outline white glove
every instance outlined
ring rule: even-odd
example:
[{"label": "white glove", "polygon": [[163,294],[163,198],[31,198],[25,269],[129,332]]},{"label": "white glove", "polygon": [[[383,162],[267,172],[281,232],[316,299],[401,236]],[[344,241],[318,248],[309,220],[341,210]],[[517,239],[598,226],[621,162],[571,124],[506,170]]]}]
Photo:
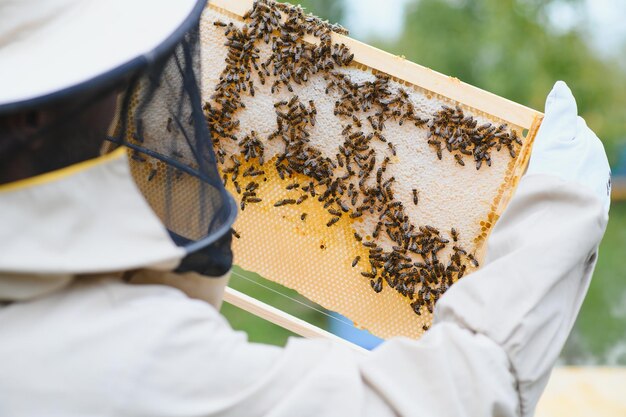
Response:
[{"label": "white glove", "polygon": [[609,209],[611,184],[610,179],[610,168],[602,142],[598,138],[587,126],[584,120],[577,115],[577,105],[570,89],[563,81],[558,81],[547,98],[545,108],[545,117],[536,137],[529,165],[526,174],[548,174],[557,176],[564,180],[581,184],[591,189],[602,202],[607,213]]}]

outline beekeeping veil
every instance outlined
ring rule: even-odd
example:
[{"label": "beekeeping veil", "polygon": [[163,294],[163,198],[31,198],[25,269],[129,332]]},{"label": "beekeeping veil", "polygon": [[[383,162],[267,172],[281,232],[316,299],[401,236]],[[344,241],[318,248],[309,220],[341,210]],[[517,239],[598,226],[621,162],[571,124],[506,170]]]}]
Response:
[{"label": "beekeeping veil", "polygon": [[[56,122],[47,129],[67,128],[81,111],[122,85],[126,88],[118,95],[116,115],[102,150],[105,154],[124,145],[129,155],[132,175],[150,205],[166,227],[175,243],[185,249],[187,255],[178,267],[178,272],[194,271],[206,276],[220,276],[227,272],[232,264],[230,227],[236,214],[236,207],[220,181],[211,144],[211,137],[204,119],[199,87],[199,56],[198,23],[206,0],[164,1],[143,0],[106,2],[90,0],[48,0],[39,2],[0,0],[0,32],[0,56],[18,55],[19,67],[0,65],[0,78],[4,79],[0,101],[0,115],[45,106],[72,97],[81,98]],[[28,38],[30,49],[20,40]]]}]

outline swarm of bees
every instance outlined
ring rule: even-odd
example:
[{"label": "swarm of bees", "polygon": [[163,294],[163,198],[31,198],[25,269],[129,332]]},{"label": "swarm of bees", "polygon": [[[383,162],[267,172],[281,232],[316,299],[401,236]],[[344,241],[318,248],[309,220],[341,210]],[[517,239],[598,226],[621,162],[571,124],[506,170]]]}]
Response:
[{"label": "swarm of bees", "polygon": [[[418,112],[405,90],[391,88],[389,76],[378,75],[371,81],[356,83],[338,69],[351,65],[354,56],[344,44],[333,43],[332,33],[348,34],[346,30],[306,14],[301,8],[265,0],[258,0],[244,18],[243,28],[217,21],[213,25],[223,28],[228,52],[224,69],[210,101],[203,106],[213,137],[213,144],[225,183],[231,182],[240,197],[240,209],[263,200],[256,192],[267,170],[272,170],[283,180],[290,180],[286,188],[294,196],[274,202],[275,207],[298,206],[308,199],[316,199],[330,215],[326,227],[332,227],[344,217],[354,219],[365,216],[374,220],[374,227],[367,239],[355,232],[353,237],[368,250],[367,259],[357,256],[352,262],[352,268],[361,268],[361,275],[369,280],[372,290],[379,294],[386,285],[409,299],[411,308],[420,316],[424,309],[432,313],[436,302],[455,281],[463,277],[469,266],[478,267],[478,261],[458,244],[459,234],[453,227],[447,235],[430,225],[416,225],[411,222],[402,203],[394,195],[395,178],[388,175],[387,168],[396,154],[395,145],[383,134],[387,123],[410,124],[428,131],[428,142],[441,160],[443,148],[453,154],[458,164],[464,166],[466,158],[473,157],[477,170],[484,164],[491,166],[491,150],[507,148],[512,158],[521,142],[514,131],[508,131],[506,126],[477,125],[476,119],[465,115],[461,108],[444,107],[429,118]],[[333,159],[311,144],[311,130],[316,125],[317,108],[312,100],[302,100],[294,93],[294,86],[306,84],[315,75],[324,77],[327,95],[339,96],[334,106],[334,114],[343,125],[342,140]],[[243,133],[236,113],[245,107],[243,95],[255,96],[255,82],[271,86],[271,94],[286,90],[293,96],[275,103],[276,129],[267,137],[261,137],[254,131]],[[282,145],[282,151],[268,162],[264,144],[275,141]],[[229,154],[224,148],[225,140],[237,143],[239,153]],[[267,58],[261,58],[260,43],[268,44],[272,50]],[[374,142],[385,143],[386,155],[381,155],[372,146]],[[413,205],[419,204],[419,191],[412,189]],[[440,252],[450,245],[452,249],[445,260]],[[317,42],[309,43],[303,39],[307,35],[316,37]],[[299,219],[306,222],[307,214],[303,212]]]},{"label": "swarm of bees", "polygon": [[515,145],[523,145],[515,130],[508,131],[506,123],[496,127],[488,123],[477,127],[478,121],[471,116],[465,116],[463,111],[458,105],[454,109],[444,105],[442,109],[435,114],[429,126],[428,141],[429,145],[435,148],[439,159],[442,160],[442,148],[453,154],[457,163],[462,166],[466,166],[462,155],[473,156],[477,170],[481,168],[483,162],[491,166],[490,150],[494,148],[499,151],[506,146],[512,159],[516,157]]}]

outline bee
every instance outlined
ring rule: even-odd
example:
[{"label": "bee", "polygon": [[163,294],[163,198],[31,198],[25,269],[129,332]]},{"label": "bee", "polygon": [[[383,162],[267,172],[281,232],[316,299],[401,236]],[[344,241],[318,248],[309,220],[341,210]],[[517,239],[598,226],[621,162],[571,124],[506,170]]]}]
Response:
[{"label": "bee", "polygon": [[464,264],[463,267],[462,265],[458,274],[458,279],[461,279],[464,275],[466,268],[466,267]]},{"label": "bee", "polygon": [[422,303],[421,303],[418,301],[415,302],[410,304],[410,305],[415,313],[415,314],[420,315],[421,315],[421,311]]},{"label": "bee", "polygon": [[354,236],[357,241],[361,242],[362,240],[362,236],[355,232],[354,231]]},{"label": "bee", "polygon": [[459,235],[457,230],[453,227],[452,229],[451,227],[451,236],[454,242],[457,242],[458,240]]},{"label": "bee", "polygon": [[327,210],[331,215],[339,217],[343,216],[342,215],[342,213],[335,209],[331,208]]},{"label": "bee", "polygon": [[479,262],[475,259],[474,255],[470,254],[467,254],[468,258],[474,267],[479,267]]},{"label": "bee", "polygon": [[[364,136],[363,132],[354,132],[356,133],[353,133],[348,137],[350,140],[354,140],[362,137],[363,136]],[[350,125],[349,125],[347,126],[352,126]]]},{"label": "bee", "polygon": [[[377,131],[373,133],[373,137],[379,138],[378,139],[382,142],[387,142],[387,141],[384,135],[383,135],[379,132]],[[390,146],[395,157],[395,149],[392,144]]]},{"label": "bee", "polygon": [[231,228],[231,232],[234,237],[238,239],[242,238],[241,237],[239,233],[233,228]]},{"label": "bee", "polygon": [[439,235],[439,230],[434,227],[433,227],[429,225],[425,225],[424,228],[428,230],[431,233],[437,235]]},{"label": "bee", "polygon": [[305,221],[306,217],[307,217],[307,213],[302,213],[300,217],[301,220],[304,221]]},{"label": "bee", "polygon": [[295,204],[296,202],[296,200],[292,199],[284,199],[278,201],[273,205],[276,207],[278,207],[286,205]]},{"label": "bee", "polygon": [[359,262],[361,258],[360,256],[356,256],[352,262],[352,267],[355,267]]},{"label": "bee", "polygon": [[375,281],[372,279],[370,282],[370,284],[373,289],[376,293],[380,293],[382,290],[382,278],[380,277]]},{"label": "bee", "polygon": [[227,24],[223,22],[218,20],[213,22],[214,26],[220,27],[224,27],[228,26]]},{"label": "bee", "polygon": [[340,217],[334,217],[325,225],[328,227],[330,227],[336,223],[340,220]]},{"label": "bee", "polygon": [[233,40],[228,41],[230,42],[225,43],[225,46],[234,49],[238,51],[242,51],[244,45],[240,42]]},{"label": "bee", "polygon": [[434,146],[438,148],[441,148],[441,142],[439,140],[433,139],[429,139],[428,142],[428,144]]},{"label": "bee", "polygon": [[419,199],[418,200],[419,191],[418,193],[417,189],[412,189],[413,199],[413,201],[414,205],[418,205]]},{"label": "bee", "polygon": [[274,94],[280,91],[280,81],[274,81],[274,82],[271,88],[271,94]]},{"label": "bee", "polygon": [[294,95],[289,101],[287,105],[289,107],[291,107],[298,102],[299,97],[298,95]]},{"label": "bee", "polygon": [[383,161],[381,165],[382,171],[385,172],[386,172],[387,166],[390,161],[390,158],[386,156]]},{"label": "bee", "polygon": [[381,226],[382,228],[383,223],[379,221],[376,226],[374,231],[372,235],[373,238],[378,238],[380,232]]},{"label": "bee", "polygon": [[157,170],[153,168],[152,168],[149,174],[147,179],[148,181],[152,181],[156,174],[157,174]]},{"label": "bee", "polygon": [[462,158],[459,154],[455,154],[454,156],[456,160],[457,163],[462,166],[465,166],[465,164]]},{"label": "bee", "polygon": [[308,195],[306,194],[301,195],[297,200],[296,203],[298,205],[305,201],[308,197]]}]

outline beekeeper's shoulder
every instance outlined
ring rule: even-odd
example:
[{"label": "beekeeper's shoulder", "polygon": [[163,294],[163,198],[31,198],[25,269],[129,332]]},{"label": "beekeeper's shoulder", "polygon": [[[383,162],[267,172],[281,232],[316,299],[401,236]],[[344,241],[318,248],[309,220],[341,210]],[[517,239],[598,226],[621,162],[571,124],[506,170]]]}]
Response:
[{"label": "beekeeper's shoulder", "polygon": [[151,327],[165,326],[169,324],[174,325],[181,320],[197,320],[211,322],[215,321],[217,325],[229,326],[226,321],[213,306],[205,302],[192,299],[178,289],[168,285],[150,284],[142,284],[138,285],[125,282],[124,278],[125,274],[107,275],[76,279],[72,285],[68,288],[65,295],[60,294],[61,298],[68,298],[59,302],[71,301],[73,308],[93,309],[93,314],[124,314],[130,321],[137,320]]}]

